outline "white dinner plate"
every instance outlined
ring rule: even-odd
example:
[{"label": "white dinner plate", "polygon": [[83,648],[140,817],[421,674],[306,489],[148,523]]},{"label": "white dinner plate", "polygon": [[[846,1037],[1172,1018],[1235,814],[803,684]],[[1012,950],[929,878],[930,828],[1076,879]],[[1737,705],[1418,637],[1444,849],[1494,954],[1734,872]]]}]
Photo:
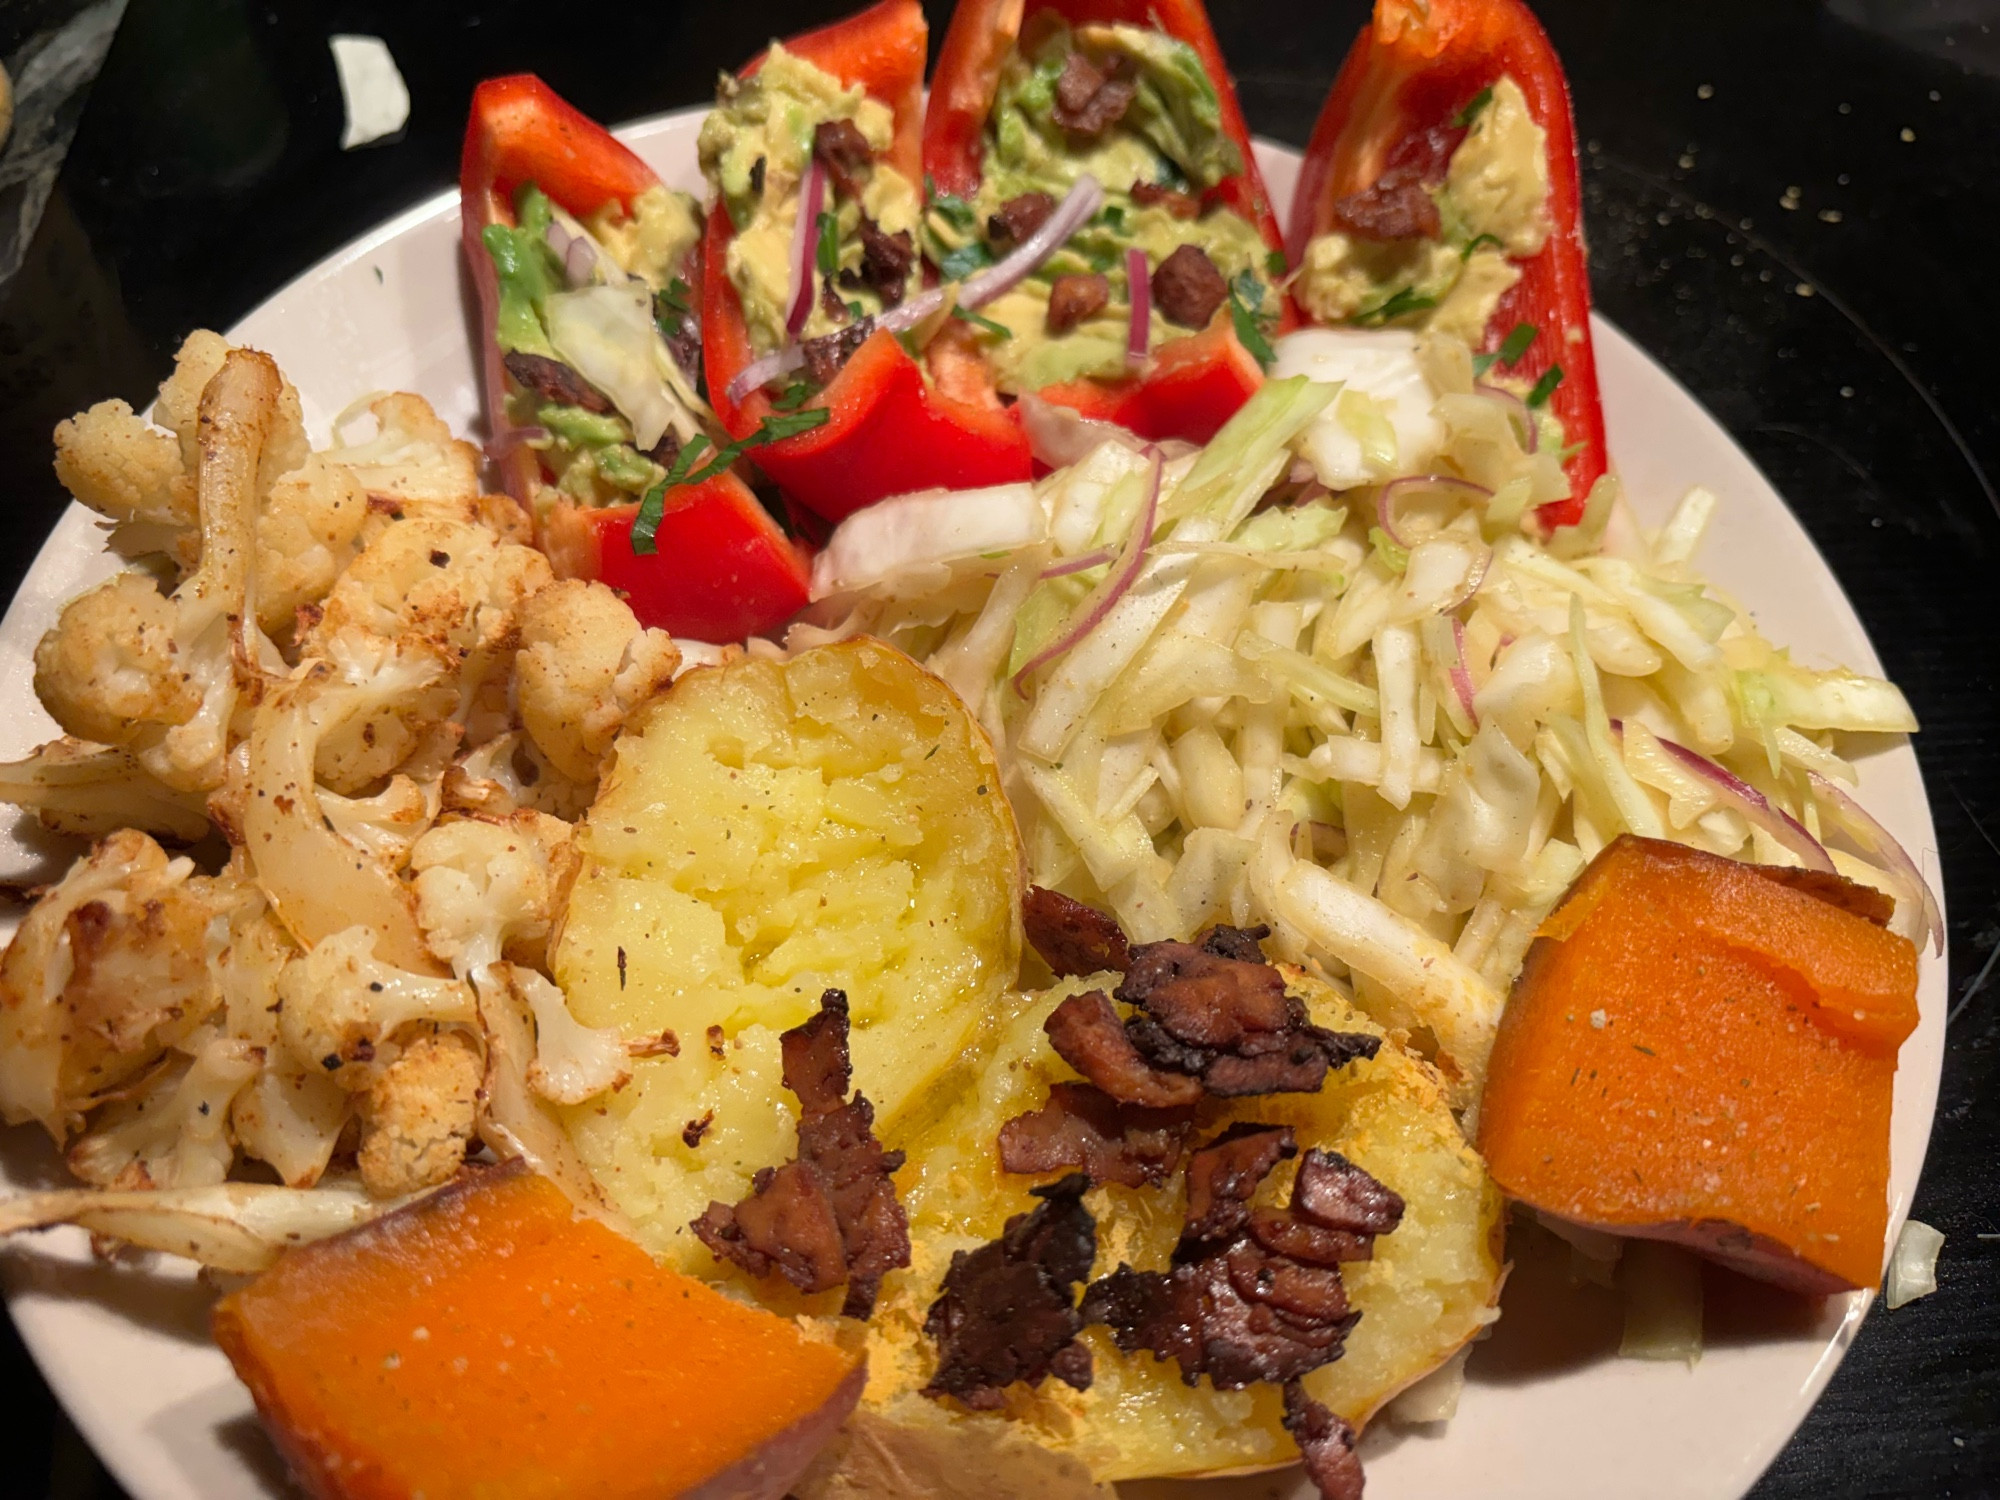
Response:
[{"label": "white dinner plate", "polygon": [[[1458,1415],[1448,1425],[1401,1429],[1379,1421],[1364,1439],[1371,1500],[1496,1497],[1737,1500],[1778,1452],[1830,1377],[1872,1298],[1859,1293],[1807,1308],[1720,1275],[1710,1277],[1709,1347],[1697,1366],[1616,1360],[1616,1309],[1608,1294],[1564,1289],[1557,1266],[1517,1267],[1496,1336],[1474,1350]],[[285,1494],[284,1471],[256,1425],[250,1399],[206,1334],[210,1294],[179,1261],[93,1264],[82,1232],[64,1229],[0,1253],[14,1318],[52,1387],[108,1467],[138,1500],[248,1500]],[[373,389],[418,391],[460,432],[479,421],[469,288],[461,267],[457,198],[444,194],[383,224],[298,278],[229,332],[230,339],[267,350],[299,389],[316,442],[348,404]],[[1842,589],[1784,502],[1722,428],[1670,376],[1601,318],[1594,324],[1611,448],[1639,520],[1656,526],[1689,484],[1708,484],[1724,501],[1697,565],[1755,612],[1760,629],[1810,664],[1882,668]],[[58,732],[31,696],[32,648],[68,596],[110,570],[93,517],[75,506],[59,521],[0,626],[0,756],[18,755]],[[1926,954],[1920,979],[1921,1024],[1902,1050],[1892,1125],[1891,1225],[1901,1227],[1922,1162],[1936,1099],[1944,1036],[1946,963]],[[1936,882],[1936,842],[1917,762],[1908,742],[1890,740],[1864,761],[1861,798]],[[694,150],[700,111],[678,111],[618,132],[671,184],[701,192]],[[54,1185],[62,1172],[37,1130],[0,1131],[0,1188]],[[1135,1488],[1195,1500],[1309,1493],[1296,1471],[1249,1480]],[[0,878],[15,880],[51,855],[47,841],[0,821]],[[1282,217],[1300,165],[1296,151],[1262,143],[1257,151]]]}]

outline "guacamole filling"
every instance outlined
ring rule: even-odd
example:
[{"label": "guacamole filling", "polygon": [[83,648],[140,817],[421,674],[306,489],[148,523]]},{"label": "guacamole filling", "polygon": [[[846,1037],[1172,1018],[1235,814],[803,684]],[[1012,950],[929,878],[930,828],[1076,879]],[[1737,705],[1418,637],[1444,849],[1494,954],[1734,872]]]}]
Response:
[{"label": "guacamole filling", "polygon": [[1284,265],[1249,221],[1211,200],[1210,190],[1244,170],[1241,154],[1223,132],[1217,89],[1191,47],[1157,30],[1124,24],[1071,27],[1047,10],[1034,16],[1003,64],[985,133],[981,185],[972,199],[932,193],[923,222],[925,250],[950,281],[971,276],[1029,236],[1086,172],[1105,189],[1101,211],[1029,276],[980,309],[970,324],[1002,392],[1019,394],[1082,378],[1116,379],[1131,373],[1127,347],[1133,312],[1126,251],[1141,250],[1148,271],[1146,347],[1149,351],[1227,314],[1253,350],[1260,348],[1280,306],[1274,283]]},{"label": "guacamole filling", "polygon": [[517,191],[515,225],[487,225],[481,237],[496,271],[499,293],[496,338],[510,380],[505,412],[554,477],[558,495],[593,507],[629,503],[662,478],[682,446],[701,433],[707,409],[699,390],[699,344],[688,262],[701,230],[692,198],[655,185],[636,197],[629,211],[615,200],[582,222],[562,211],[532,182]]},{"label": "guacamole filling", "polygon": [[[724,80],[716,107],[703,123],[699,138],[699,161],[736,229],[727,251],[726,272],[738,295],[754,353],[761,356],[797,340],[820,357],[808,362],[808,374],[823,385],[848,352],[843,334],[865,334],[869,320],[899,303],[920,284],[919,197],[914,183],[882,159],[893,143],[894,119],[889,107],[775,43],[752,78]],[[787,327],[794,300],[798,219],[805,206],[807,177],[816,167],[825,185],[815,222],[807,226],[808,274],[814,282],[809,313],[795,333]]]},{"label": "guacamole filling", "polygon": [[1377,182],[1334,203],[1334,227],[1310,241],[1291,290],[1317,323],[1407,327],[1447,333],[1474,346],[1480,342],[1501,298],[1520,278],[1519,262],[1540,252],[1553,228],[1547,209],[1549,187],[1546,133],[1533,119],[1518,83],[1506,75],[1465,103],[1449,125],[1399,143]]}]

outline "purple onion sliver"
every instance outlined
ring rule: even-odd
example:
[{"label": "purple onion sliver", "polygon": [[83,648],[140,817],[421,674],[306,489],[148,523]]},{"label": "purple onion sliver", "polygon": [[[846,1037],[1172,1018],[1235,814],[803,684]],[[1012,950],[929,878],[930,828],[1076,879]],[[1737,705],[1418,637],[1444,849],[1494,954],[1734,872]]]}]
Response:
[{"label": "purple onion sliver", "polygon": [[1039,575],[1040,579],[1045,580],[1072,575],[1111,562],[1116,555],[1109,549],[1101,549],[1048,566]]},{"label": "purple onion sliver", "polygon": [[1133,246],[1126,251],[1129,311],[1127,347],[1127,364],[1142,365],[1146,359],[1150,341],[1151,294],[1146,255],[1143,250]]},{"label": "purple onion sliver", "polygon": [[1502,387],[1484,382],[1479,382],[1474,385],[1477,392],[1506,406],[1521,430],[1523,451],[1531,455],[1537,451],[1539,438],[1538,425],[1532,412],[1520,397]]},{"label": "purple onion sliver", "polygon": [[1063,631],[1059,638],[1030,659],[1013,678],[1014,691],[1025,700],[1027,679],[1039,668],[1067,653],[1098,626],[1129,590],[1141,572],[1150,547],[1151,536],[1158,514],[1164,457],[1157,448],[1148,448],[1150,468],[1146,496],[1141,511],[1120,555],[1116,569],[1099,587],[1101,596],[1082,618]]},{"label": "purple onion sliver", "polygon": [[1465,660],[1465,636],[1463,623],[1455,617],[1450,621],[1454,653],[1449,672],[1452,687],[1469,722],[1477,729],[1480,724],[1474,701],[1474,689]]},{"label": "purple onion sliver", "polygon": [[1798,856],[1809,868],[1835,874],[1835,865],[1824,846],[1801,824],[1754,787],[1706,756],[1658,735],[1656,740],[1669,755],[1716,785],[1733,805],[1753,824]]},{"label": "purple onion sliver", "polygon": [[791,245],[791,300],[786,321],[787,335],[795,339],[808,321],[813,303],[813,287],[818,235],[818,220],[824,204],[825,171],[817,155],[811,159],[805,179]]},{"label": "purple onion sliver", "polygon": [[1390,541],[1407,549],[1410,545],[1399,532],[1394,522],[1393,505],[1396,497],[1411,490],[1436,488],[1451,489],[1490,501],[1494,492],[1489,488],[1456,476],[1431,474],[1400,477],[1390,481],[1378,490],[1376,503],[1378,524]]},{"label": "purple onion sliver", "polygon": [[1900,842],[1846,791],[1818,772],[1808,771],[1809,782],[1815,793],[1832,804],[1843,821],[1850,825],[1849,832],[1854,841],[1868,846],[1862,851],[1865,856],[1882,861],[1889,866],[1889,872],[1909,882],[1919,895],[1926,934],[1934,952],[1941,954],[1944,948],[1945,932],[1942,910],[1930,885]]}]

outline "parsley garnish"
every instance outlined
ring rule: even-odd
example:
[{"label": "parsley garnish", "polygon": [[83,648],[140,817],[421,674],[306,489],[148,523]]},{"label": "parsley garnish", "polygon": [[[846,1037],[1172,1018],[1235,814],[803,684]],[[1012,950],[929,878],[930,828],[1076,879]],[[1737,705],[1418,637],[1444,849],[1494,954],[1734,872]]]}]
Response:
[{"label": "parsley garnish", "polygon": [[1496,350],[1474,356],[1473,363],[1475,376],[1484,377],[1496,362],[1510,369],[1524,356],[1539,332],[1534,324],[1523,322],[1516,324]]},{"label": "parsley garnish", "polygon": [[925,179],[926,195],[932,208],[949,224],[961,230],[971,230],[976,222],[976,214],[969,202],[963,198],[949,193],[939,193],[932,178],[927,174]]},{"label": "parsley garnish", "polygon": [[972,324],[991,334],[1003,339],[1011,339],[1013,332],[1005,325],[961,306],[954,306],[951,311],[951,316],[962,321]]},{"label": "parsley garnish", "polygon": [[1419,293],[1414,286],[1405,286],[1374,307],[1362,309],[1355,315],[1354,322],[1360,326],[1369,327],[1385,325],[1403,316],[1435,307],[1437,298]]},{"label": "parsley garnish", "polygon": [[1275,249],[1266,254],[1266,269],[1268,274],[1274,277],[1284,276],[1288,268],[1284,251]]},{"label": "parsley garnish", "polygon": [[657,550],[657,531],[665,513],[665,496],[675,487],[699,485],[726,471],[738,457],[749,450],[788,439],[821,426],[831,418],[828,409],[822,408],[785,412],[766,417],[752,434],[715,449],[712,458],[698,469],[695,465],[711,445],[706,435],[696,434],[681,450],[663,477],[643,495],[630,535],[631,552],[639,556],[653,556]]},{"label": "parsley garnish", "polygon": [[1468,242],[1461,252],[1461,261],[1467,261],[1481,247],[1487,245],[1502,247],[1503,243],[1498,237],[1490,233],[1481,233]]},{"label": "parsley garnish", "polygon": [[948,280],[963,280],[990,264],[992,258],[984,245],[976,240],[962,247],[947,251],[938,261],[940,273]]},{"label": "parsley garnish", "polygon": [[685,281],[677,276],[671,279],[666,289],[654,293],[654,309],[656,322],[665,336],[670,339],[679,335],[684,321],[691,309],[688,299],[691,289]]},{"label": "parsley garnish", "polygon": [[1454,118],[1453,123],[1456,128],[1466,128],[1471,126],[1481,112],[1491,103],[1494,93],[1494,88],[1490,84],[1474,96]]},{"label": "parsley garnish", "polygon": [[1099,221],[1106,227],[1115,232],[1122,232],[1125,226],[1125,210],[1121,205],[1113,204],[1105,207],[1099,215]]},{"label": "parsley garnish", "polygon": [[1565,374],[1559,365],[1552,365],[1538,380],[1525,399],[1527,407],[1538,408],[1545,403],[1561,383]]},{"label": "parsley garnish", "polygon": [[817,268],[823,276],[831,276],[837,271],[839,262],[839,240],[837,219],[830,213],[821,211],[816,220],[818,233],[816,255]]},{"label": "parsley garnish", "polygon": [[815,392],[815,387],[805,380],[796,380],[771,400],[773,408],[780,411],[792,411],[798,409]]}]

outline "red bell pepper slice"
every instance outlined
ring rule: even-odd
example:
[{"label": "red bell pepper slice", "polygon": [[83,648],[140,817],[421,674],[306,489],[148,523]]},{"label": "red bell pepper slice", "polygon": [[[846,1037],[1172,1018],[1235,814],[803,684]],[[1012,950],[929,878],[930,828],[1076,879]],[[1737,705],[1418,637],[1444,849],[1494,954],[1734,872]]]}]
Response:
[{"label": "red bell pepper slice", "polygon": [[[803,556],[739,480],[726,474],[671,495],[655,556],[633,556],[628,539],[637,504],[594,510],[561,503],[537,518],[538,537],[561,576],[597,579],[623,591],[642,624],[718,643],[774,628],[808,602],[810,578]],[[485,80],[474,92],[460,169],[463,247],[480,303],[484,386],[496,465],[507,492],[530,505],[544,479],[535,452],[516,441],[505,411],[506,378],[494,332],[499,308],[499,282],[481,235],[488,224],[513,225],[515,191],[530,180],[567,212],[584,219],[615,199],[629,210],[634,198],[659,182],[644,161],[531,74]]]},{"label": "red bell pepper slice", "polygon": [[560,503],[549,511],[541,524],[541,542],[559,576],[597,579],[622,593],[642,624],[662,625],[676,635],[725,644],[767,630],[794,615],[810,596],[810,568],[803,550],[788,540],[741,479],[726,471],[700,484],[675,490],[657,528],[655,554],[635,556],[630,541],[638,504],[599,508]]},{"label": "red bell pepper slice", "polygon": [[[1219,184],[1212,196],[1256,226],[1269,248],[1280,251],[1282,240],[1233,83],[1201,0],[960,0],[945,35],[933,80],[924,133],[924,168],[938,190],[970,198],[981,182],[985,130],[1006,58],[1030,15],[1052,9],[1071,25],[1120,23],[1160,30],[1193,48],[1217,89],[1223,132],[1241,154],[1245,170]],[[1144,376],[1136,380],[1068,382],[1041,390],[1041,397],[1094,416],[1121,411],[1119,421],[1146,437],[1206,441],[1258,389],[1263,373],[1226,321],[1161,346]],[[1298,321],[1288,298],[1280,307],[1278,332],[1288,332]]]},{"label": "red bell pepper slice", "polygon": [[1550,528],[1579,522],[1591,487],[1606,471],[1608,459],[1589,320],[1590,300],[1572,112],[1565,74],[1545,31],[1522,0],[1376,0],[1374,15],[1349,52],[1314,129],[1297,184],[1288,239],[1295,264],[1312,238],[1329,229],[1335,200],[1373,185],[1400,146],[1406,155],[1435,128],[1444,127],[1483,89],[1510,75],[1522,91],[1531,115],[1546,133],[1549,171],[1548,212],[1555,228],[1541,252],[1519,264],[1522,278],[1500,301],[1481,344],[1490,353],[1521,322],[1539,330],[1527,353],[1509,372],[1533,383],[1558,364],[1564,376],[1549,399],[1575,451],[1565,464],[1572,496],[1541,507],[1540,520]]},{"label": "red bell pepper slice", "polygon": [[[806,407],[825,407],[829,420],[805,433],[755,449],[751,458],[791,499],[832,522],[889,495],[930,487],[973,488],[1028,478],[1032,469],[1028,445],[1016,418],[999,404],[960,400],[939,390],[891,333],[877,332]],[[890,106],[896,130],[886,161],[916,183],[921,175],[922,77],[928,31],[917,0],[882,0],[865,11],[787,42],[786,49]],[[773,410],[769,395],[757,389],[736,404],[727,396],[727,385],[755,358],[736,289],[726,274],[726,250],[735,229],[720,203],[710,213],[705,244],[702,314],[707,385],[718,416],[734,437],[749,437]],[[742,70],[747,78],[762,64],[761,56]]]}]

